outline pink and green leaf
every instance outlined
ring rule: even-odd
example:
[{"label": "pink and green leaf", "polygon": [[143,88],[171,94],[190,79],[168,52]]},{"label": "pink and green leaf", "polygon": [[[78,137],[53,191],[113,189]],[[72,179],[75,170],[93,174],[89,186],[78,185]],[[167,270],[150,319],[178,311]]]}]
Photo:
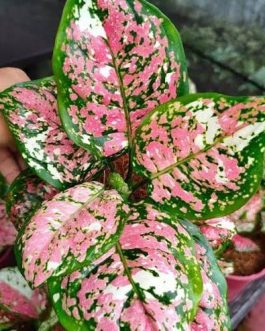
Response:
[{"label": "pink and green leaf", "polygon": [[2,250],[9,246],[13,246],[15,242],[17,234],[17,232],[14,226],[9,219],[6,213],[6,203],[0,199],[0,252],[1,254]]},{"label": "pink and green leaf", "polygon": [[105,191],[102,184],[95,182],[90,183],[83,183],[58,194],[52,199],[43,203],[41,207],[22,230],[17,243],[17,255],[19,262],[19,267],[22,269],[26,279],[33,287],[39,286],[52,276],[65,275],[91,263],[94,260],[98,258],[115,245],[118,240],[127,218],[129,209],[116,190]]},{"label": "pink and green leaf", "polygon": [[231,325],[227,303],[227,287],[225,279],[217,264],[216,259],[212,250],[207,241],[196,226],[186,221],[182,221],[181,223],[192,236],[195,242],[196,258],[200,265],[203,284],[203,291],[196,316],[191,326],[191,331],[199,331],[203,330],[212,331],[231,331]]},{"label": "pink and green leaf", "polygon": [[118,244],[105,255],[85,269],[77,271],[70,275],[61,279],[55,277],[47,281],[51,298],[60,322],[66,330],[73,330],[77,329],[81,331],[94,330],[110,331],[129,330],[145,331],[150,330],[172,330],[187,331],[189,324],[194,320],[202,292],[202,285],[199,265],[195,258],[194,242],[190,235],[180,223],[171,224],[171,219],[168,215],[157,210],[150,205],[138,204],[133,207],[130,218],[126,225]]},{"label": "pink and green leaf", "polygon": [[25,280],[20,273],[17,268],[14,267],[10,268],[0,269],[0,329],[5,325],[12,325],[16,323],[31,319],[37,319],[42,312],[46,309],[47,305],[47,298],[45,292],[39,289],[32,291]]},{"label": "pink and green leaf", "polygon": [[264,190],[260,189],[244,206],[229,216],[233,221],[235,224],[238,232],[252,232],[258,224],[263,209],[265,205],[264,200]]},{"label": "pink and green leaf", "polygon": [[154,6],[143,0],[119,0],[115,1],[97,0],[86,0],[82,1],[68,0],[65,7],[57,36],[53,58],[53,66],[58,88],[59,111],[67,133],[75,143],[87,149],[100,157],[107,157],[119,154],[132,145],[133,133],[144,117],[158,105],[188,92],[188,83],[185,57],[180,37],[174,25]]},{"label": "pink and green leaf", "polygon": [[205,237],[206,238],[213,249],[218,251],[224,251],[222,250],[228,246],[231,241],[232,237],[236,234],[236,230],[234,222],[232,221],[230,217],[222,217],[220,218],[211,219],[209,220],[204,222],[204,224],[199,227],[201,232]]},{"label": "pink and green leaf", "polygon": [[240,252],[255,252],[260,251],[260,247],[250,238],[246,237],[242,235],[236,234],[232,239],[232,241],[235,251]]},{"label": "pink and green leaf", "polygon": [[10,129],[13,134],[23,158],[36,174],[45,181],[59,189],[63,189],[67,187],[83,181],[89,176],[89,173],[93,173],[102,167],[99,161],[95,162],[94,158],[85,150],[73,144],[64,131],[57,112],[57,96],[56,85],[53,78],[47,78],[40,80],[18,84],[0,94],[0,104],[3,108],[3,112],[7,120]]},{"label": "pink and green leaf", "polygon": [[136,134],[134,160],[134,168],[137,173],[148,178],[148,189],[152,201],[162,209],[190,220],[221,217],[231,213],[246,203],[257,190],[262,179],[265,141],[265,98],[251,97],[230,97],[211,93],[207,94],[196,94],[180,98],[160,106],[146,117]]},{"label": "pink and green leaf", "polygon": [[26,169],[16,178],[9,188],[6,200],[6,207],[7,213],[11,222],[13,223],[17,230],[20,230],[23,225],[27,222],[44,200],[49,200],[57,194],[58,190],[49,184],[46,183],[33,173],[30,169]]}]

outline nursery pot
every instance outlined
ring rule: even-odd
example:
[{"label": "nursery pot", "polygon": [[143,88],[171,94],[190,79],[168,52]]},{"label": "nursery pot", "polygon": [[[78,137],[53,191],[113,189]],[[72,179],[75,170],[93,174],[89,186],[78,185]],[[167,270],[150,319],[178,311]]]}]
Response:
[{"label": "nursery pot", "polygon": [[228,301],[232,301],[249,283],[253,281],[261,278],[265,276],[265,267],[264,269],[257,273],[248,276],[244,276],[230,275],[226,277],[228,288]]}]

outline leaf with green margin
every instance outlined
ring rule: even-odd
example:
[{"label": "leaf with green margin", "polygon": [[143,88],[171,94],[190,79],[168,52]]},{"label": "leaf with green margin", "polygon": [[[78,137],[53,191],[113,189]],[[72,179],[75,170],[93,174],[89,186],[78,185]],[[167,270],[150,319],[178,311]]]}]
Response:
[{"label": "leaf with green margin", "polygon": [[221,217],[231,213],[246,203],[258,188],[262,177],[265,140],[265,97],[229,97],[217,94],[208,93],[191,95],[177,99],[159,107],[146,117],[136,134],[133,164],[135,171],[148,179],[148,191],[151,197],[151,201],[163,210],[191,220],[206,219]]},{"label": "leaf with green margin", "polygon": [[58,190],[49,184],[46,183],[33,173],[31,169],[26,169],[20,173],[10,186],[6,199],[6,210],[10,220],[13,223],[17,230],[20,230],[23,225],[28,221],[44,200],[50,200],[54,195],[58,193]]},{"label": "leaf with green margin", "polygon": [[104,187],[101,183],[93,182],[78,185],[58,194],[52,199],[43,203],[41,207],[21,231],[16,246],[16,254],[18,261],[18,266],[23,272],[26,279],[33,288],[39,286],[52,276],[66,275],[87,265],[105,253],[116,244],[123,229],[125,223],[128,217],[129,208],[117,191],[113,190],[105,191]]},{"label": "leaf with green margin", "polygon": [[59,189],[64,189],[77,183],[82,182],[91,174],[103,167],[100,161],[96,162],[90,153],[72,143],[72,142],[67,136],[63,129],[57,112],[56,85],[53,78],[46,78],[40,80],[23,83],[15,85],[0,94],[0,104],[3,108],[3,112],[7,120],[9,127],[15,138],[19,150],[31,169],[42,179]]},{"label": "leaf with green margin", "polygon": [[44,291],[39,289],[32,291],[29,287],[27,283],[20,273],[16,267],[8,267],[0,270],[0,329],[5,327],[7,325],[13,325],[20,322],[33,319],[38,319],[40,314],[46,309],[47,305],[47,297]]},{"label": "leaf with green margin", "polygon": [[143,117],[157,106],[176,97],[188,93],[188,81],[184,51],[180,37],[174,25],[154,6],[143,0],[119,0],[115,1],[95,0],[67,0],[56,39],[53,60],[53,67],[58,87],[58,99],[60,115],[69,136],[78,145],[89,150],[100,157],[107,157],[116,155],[124,151],[128,145],[132,146],[134,129],[140,124]]},{"label": "leaf with green margin", "polygon": [[182,224],[193,238],[196,244],[195,243],[196,256],[201,268],[201,272],[203,281],[203,292],[198,311],[194,321],[191,326],[191,331],[199,331],[203,330],[212,331],[231,331],[231,322],[230,320],[227,302],[227,285],[224,276],[220,270],[213,252],[212,249],[207,241],[196,226],[187,221],[181,221]]},{"label": "leaf with green margin", "polygon": [[194,319],[202,293],[202,284],[199,264],[195,258],[195,251],[193,239],[181,224],[176,222],[172,224],[170,216],[157,210],[151,205],[141,203],[132,207],[130,218],[126,224],[118,245],[86,268],[63,278],[50,278],[48,282],[49,294],[60,322],[66,330],[76,330],[80,331],[95,330],[109,331],[128,330],[170,330],[187,331],[190,323]]},{"label": "leaf with green margin", "polygon": [[7,191],[8,187],[7,183],[3,175],[0,172],[0,199],[4,199]]}]

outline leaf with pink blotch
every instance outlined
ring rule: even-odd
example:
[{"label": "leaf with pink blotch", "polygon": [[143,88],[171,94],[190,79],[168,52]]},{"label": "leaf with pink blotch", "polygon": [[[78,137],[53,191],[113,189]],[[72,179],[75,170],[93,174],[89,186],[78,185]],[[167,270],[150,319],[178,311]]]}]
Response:
[{"label": "leaf with pink blotch", "polygon": [[236,226],[237,232],[241,233],[242,232],[252,232],[258,224],[260,220],[262,217],[261,215],[264,207],[265,207],[265,194],[264,188],[260,188],[258,192],[241,208],[229,216],[232,219]]},{"label": "leaf with pink blotch", "polygon": [[0,105],[7,120],[10,129],[13,134],[23,158],[34,172],[45,181],[59,189],[64,189],[77,183],[82,182],[88,177],[89,173],[93,174],[102,167],[101,162],[97,161],[85,150],[73,144],[65,132],[60,121],[57,111],[57,92],[56,85],[53,78],[46,78],[41,80],[28,82],[15,85],[0,94]]},{"label": "leaf with pink blotch", "polygon": [[200,231],[205,237],[208,241],[211,246],[215,251],[215,255],[220,253],[224,251],[231,242],[232,237],[236,234],[236,228],[234,223],[231,219],[230,217],[220,217],[222,218],[217,218],[208,220],[203,223],[204,224],[200,226]]},{"label": "leaf with pink blotch", "polygon": [[6,210],[6,203],[0,199],[0,254],[6,247],[10,246],[13,246],[15,243],[17,232],[14,226],[11,222],[7,215]]},{"label": "leaf with pink blotch", "polygon": [[187,331],[196,314],[198,305],[202,294],[202,285],[199,265],[195,257],[194,241],[182,225],[176,222],[172,224],[170,216],[157,210],[153,206],[141,203],[132,207],[130,219],[126,224],[118,245],[88,267],[61,278],[49,278],[48,283],[49,293],[60,322],[66,330],[78,330],[82,331],[93,330],[111,331],[128,330],[148,331],[155,330],[165,331],[170,330]]},{"label": "leaf with pink blotch", "polygon": [[56,40],[53,58],[53,67],[58,87],[58,93],[59,111],[67,133],[75,143],[89,150],[100,157],[108,157],[116,155],[132,147],[134,130],[141,122],[144,116],[153,110],[156,106],[188,92],[188,82],[185,57],[180,37],[174,25],[154,6],[143,0],[132,1],[128,0],[67,0]]},{"label": "leaf with pink blotch", "polygon": [[235,251],[240,252],[255,252],[260,251],[260,248],[256,242],[250,238],[247,237],[242,235],[236,234],[237,235],[233,236],[232,241]]},{"label": "leaf with pink blotch", "polygon": [[18,177],[14,180],[9,189],[6,199],[6,207],[7,213],[11,222],[13,223],[17,230],[20,230],[23,225],[28,221],[35,211],[40,205],[44,200],[50,200],[54,195],[58,193],[58,190],[49,184],[46,183],[33,173],[30,169],[26,169],[18,175]]},{"label": "leaf with pink blotch", "polygon": [[193,238],[195,242],[196,258],[200,265],[203,284],[203,292],[195,319],[191,325],[191,329],[186,329],[193,331],[231,331],[231,323],[227,303],[227,288],[226,281],[218,266],[213,252],[207,241],[195,225],[187,221],[181,221],[181,223]]},{"label": "leaf with pink blotch", "polygon": [[38,319],[40,314],[46,309],[47,305],[47,298],[46,293],[42,290],[31,290],[26,281],[22,276],[16,267],[6,268],[0,270],[0,329],[17,324],[18,325],[24,321],[34,319]]},{"label": "leaf with pink blotch", "polygon": [[145,176],[148,183],[148,190],[152,201],[163,210],[190,220],[201,220],[225,216],[231,213],[246,203],[257,190],[262,178],[265,143],[265,97],[231,97],[210,93],[192,95],[180,98],[160,106],[147,116],[137,131],[136,135],[133,165],[136,172],[140,175]]},{"label": "leaf with pink blotch", "polygon": [[78,185],[58,194],[52,199],[43,203],[41,207],[21,231],[16,247],[16,254],[19,266],[23,272],[26,279],[33,288],[39,286],[52,276],[65,275],[91,263],[94,260],[98,258],[115,245],[120,235],[128,216],[129,208],[117,191],[113,190],[105,191],[104,187],[101,183],[93,182]]}]

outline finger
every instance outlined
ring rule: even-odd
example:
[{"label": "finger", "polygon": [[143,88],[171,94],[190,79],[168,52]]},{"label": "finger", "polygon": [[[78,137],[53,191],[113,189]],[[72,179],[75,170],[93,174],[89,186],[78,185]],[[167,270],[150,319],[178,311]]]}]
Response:
[{"label": "finger", "polygon": [[[17,83],[19,83],[30,80],[26,73],[20,69],[8,67],[9,68],[0,68],[0,92],[4,90]],[[12,148],[15,149],[15,144],[12,136],[4,119],[2,114],[0,113],[0,146],[7,146]],[[1,112],[1,108],[0,111]]]},{"label": "finger", "polygon": [[25,82],[26,81],[30,80],[30,79],[25,72],[21,70],[22,69],[7,67],[9,68],[0,68],[0,91],[2,91],[17,83]]},{"label": "finger", "polygon": [[17,163],[20,169],[21,170],[25,170],[27,166],[26,165],[26,164],[20,154],[16,153],[16,157]]},{"label": "finger", "polygon": [[15,149],[15,143],[11,134],[6,123],[2,114],[0,112],[0,146],[9,146],[14,149]]},{"label": "finger", "polygon": [[4,148],[0,148],[0,171],[2,174],[6,179],[8,183],[10,183],[17,177],[20,172],[20,169],[13,155],[8,149]]}]

